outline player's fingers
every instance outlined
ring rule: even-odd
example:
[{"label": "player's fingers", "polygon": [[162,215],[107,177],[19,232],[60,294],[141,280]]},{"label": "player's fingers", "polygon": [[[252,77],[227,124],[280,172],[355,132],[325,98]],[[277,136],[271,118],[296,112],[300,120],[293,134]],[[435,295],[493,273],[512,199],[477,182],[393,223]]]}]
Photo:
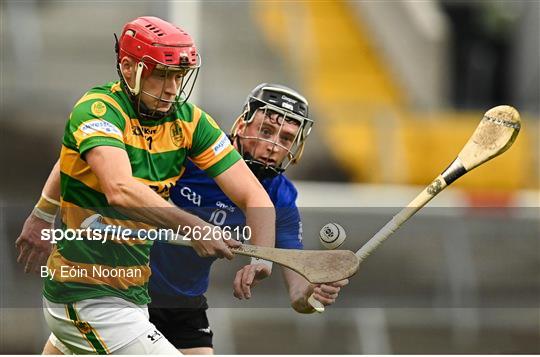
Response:
[{"label": "player's fingers", "polygon": [[225,251],[218,249],[216,249],[211,253],[206,256],[207,257],[214,256],[220,259],[225,257],[224,252]]},{"label": "player's fingers", "polygon": [[332,285],[321,284],[319,287],[322,292],[329,294],[334,294],[339,293],[340,289],[340,287],[330,286]]},{"label": "player's fingers", "polygon": [[240,269],[236,274],[235,278],[233,282],[233,295],[240,300],[244,298],[244,297],[241,285],[244,269]]},{"label": "player's fingers", "polygon": [[241,246],[241,243],[238,241],[234,239],[224,239],[225,242],[229,248],[233,248]]},{"label": "player's fingers", "polygon": [[338,296],[338,292],[328,292],[324,291],[321,287],[317,287],[314,289],[314,293],[324,298],[329,299],[336,299]]},{"label": "player's fingers", "polygon": [[320,289],[316,288],[313,293],[314,298],[319,301],[324,305],[330,305],[334,303],[336,298],[337,298],[337,294],[327,294],[323,292],[320,291]]},{"label": "player's fingers", "polygon": [[45,251],[47,252],[41,252],[37,257],[33,266],[31,269],[34,273],[39,273],[41,269],[41,266],[45,266],[47,264],[47,260],[50,254],[50,251]]},{"label": "player's fingers", "polygon": [[246,270],[243,277],[242,278],[242,290],[246,299],[250,299],[251,297],[251,284],[253,283],[253,279],[255,279],[256,269],[251,264]]},{"label": "player's fingers", "polygon": [[332,304],[335,303],[335,299],[328,298],[320,295],[318,294],[314,294],[314,298],[318,301],[322,303],[323,305],[327,306]]},{"label": "player's fingers", "polygon": [[197,240],[193,240],[192,238],[191,242],[191,246],[195,251],[198,256],[203,257],[207,257],[208,255],[206,248]]},{"label": "player's fingers", "polygon": [[23,244],[23,240],[22,236],[20,236],[16,239],[15,243],[15,247],[18,249],[20,249],[22,242]]},{"label": "player's fingers", "polygon": [[26,260],[29,254],[30,254],[31,248],[25,243],[24,243],[20,245],[19,250],[19,254],[17,260],[18,263],[26,263]]},{"label": "player's fingers", "polygon": [[262,271],[263,273],[264,267],[260,265],[259,265],[255,267],[255,272],[253,280],[251,284],[251,287],[253,287],[257,285],[259,281],[263,279],[269,275],[265,274],[261,274]]},{"label": "player's fingers", "polygon": [[234,254],[233,253],[225,243],[223,243],[223,247],[221,250],[221,255],[222,259],[224,257],[228,259],[228,260],[232,260],[234,258]]},{"label": "player's fingers", "polygon": [[223,258],[223,257],[231,261],[234,257],[234,255],[228,246],[223,240],[218,240],[220,241],[216,241],[217,244],[215,248],[216,256]]},{"label": "player's fingers", "polygon": [[250,265],[245,268],[245,273],[243,274],[242,281],[242,289],[245,297],[248,299],[251,297],[251,286],[255,277],[257,270],[257,266],[251,265]]},{"label": "player's fingers", "polygon": [[325,285],[329,285],[337,287],[343,287],[349,284],[349,279],[344,279],[342,280],[328,284]]},{"label": "player's fingers", "polygon": [[203,248],[200,253],[199,255],[204,258],[213,257],[222,258],[222,255],[220,255],[220,252],[216,252],[215,250],[211,249]]},{"label": "player's fingers", "polygon": [[196,249],[194,245],[194,248],[198,256],[199,255],[201,257],[209,257],[210,255],[207,251],[207,250],[202,247],[198,247],[197,245]]},{"label": "player's fingers", "polygon": [[39,265],[39,259],[41,255],[42,254],[34,249],[33,249],[28,256],[25,263],[25,266],[24,270],[26,274],[35,270],[35,267]]},{"label": "player's fingers", "polygon": [[244,267],[244,273],[242,279],[242,285],[251,285],[255,277],[256,271],[256,267],[252,265],[247,265],[249,266]]},{"label": "player's fingers", "polygon": [[44,254],[40,253],[35,260],[35,261],[30,268],[30,271],[33,273],[40,273],[38,272],[42,269],[40,268],[46,264],[46,262],[44,258]]}]

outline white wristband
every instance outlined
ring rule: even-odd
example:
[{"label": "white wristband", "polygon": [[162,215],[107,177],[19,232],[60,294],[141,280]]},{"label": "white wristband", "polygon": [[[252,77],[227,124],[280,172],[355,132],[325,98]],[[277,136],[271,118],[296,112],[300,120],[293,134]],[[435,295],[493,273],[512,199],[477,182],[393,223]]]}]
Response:
[{"label": "white wristband", "polygon": [[272,268],[273,262],[262,259],[256,258],[257,257],[252,257],[251,259],[251,263],[249,264],[261,264],[266,265],[272,272]]},{"label": "white wristband", "polygon": [[56,215],[53,215],[45,212],[39,208],[38,207],[34,207],[32,214],[36,217],[41,219],[49,223],[53,224],[55,221],[55,219]]}]

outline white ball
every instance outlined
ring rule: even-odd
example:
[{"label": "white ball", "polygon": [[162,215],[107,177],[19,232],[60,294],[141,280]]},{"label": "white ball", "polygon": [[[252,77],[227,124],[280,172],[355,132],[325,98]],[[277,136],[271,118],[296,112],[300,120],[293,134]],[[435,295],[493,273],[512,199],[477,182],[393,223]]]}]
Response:
[{"label": "white ball", "polygon": [[321,228],[320,233],[320,242],[323,247],[327,249],[335,249],[342,245],[346,238],[346,234],[344,228],[340,225],[336,223],[328,223]]}]

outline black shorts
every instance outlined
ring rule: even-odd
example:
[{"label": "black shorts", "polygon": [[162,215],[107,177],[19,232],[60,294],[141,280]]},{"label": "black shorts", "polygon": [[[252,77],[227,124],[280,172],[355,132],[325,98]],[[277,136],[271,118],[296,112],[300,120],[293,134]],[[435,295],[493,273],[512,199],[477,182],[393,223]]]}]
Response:
[{"label": "black shorts", "polygon": [[213,348],[212,340],[213,336],[213,332],[211,331],[206,313],[208,307],[206,299],[203,295],[195,297],[181,296],[168,296],[151,293],[152,301],[148,306],[149,310],[150,320],[165,337],[178,349],[202,347],[208,347]]}]

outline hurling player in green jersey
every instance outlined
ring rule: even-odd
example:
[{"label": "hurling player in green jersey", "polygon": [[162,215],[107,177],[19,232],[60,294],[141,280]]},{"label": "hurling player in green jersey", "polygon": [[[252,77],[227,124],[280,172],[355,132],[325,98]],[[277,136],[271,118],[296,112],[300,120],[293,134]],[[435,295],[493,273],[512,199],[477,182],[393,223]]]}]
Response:
[{"label": "hurling player in green jersey", "polygon": [[[189,159],[211,176],[220,187],[245,213],[253,234],[251,244],[274,247],[275,215],[273,205],[267,194],[223,132],[208,114],[186,101],[196,78],[200,63],[199,54],[190,36],[174,25],[155,17],[140,17],[126,24],[117,42],[117,65],[120,81],[91,89],[76,104],[66,125],[59,164],[60,172],[60,199],[62,226],[66,233],[71,229],[78,229],[85,218],[95,213],[103,214],[106,224],[117,224],[130,228],[169,228],[212,229],[212,240],[193,240],[193,246],[198,255],[232,258],[231,248],[240,244],[221,235],[221,230],[167,202],[169,190],[183,173],[185,160]],[[152,241],[111,239],[103,241],[63,239],[57,242],[48,258],[44,283],[44,315],[54,339],[45,348],[45,353],[65,353],[174,354],[179,353],[148,320],[146,304],[149,300],[147,288],[150,271],[148,263]],[[43,194],[32,215],[45,221],[51,227],[58,195],[54,179],[44,187]],[[43,256],[22,233],[17,242],[20,260],[31,270],[33,261]],[[258,275],[265,277],[270,275],[270,269],[262,263]],[[24,227],[36,223],[29,218]]]}]

